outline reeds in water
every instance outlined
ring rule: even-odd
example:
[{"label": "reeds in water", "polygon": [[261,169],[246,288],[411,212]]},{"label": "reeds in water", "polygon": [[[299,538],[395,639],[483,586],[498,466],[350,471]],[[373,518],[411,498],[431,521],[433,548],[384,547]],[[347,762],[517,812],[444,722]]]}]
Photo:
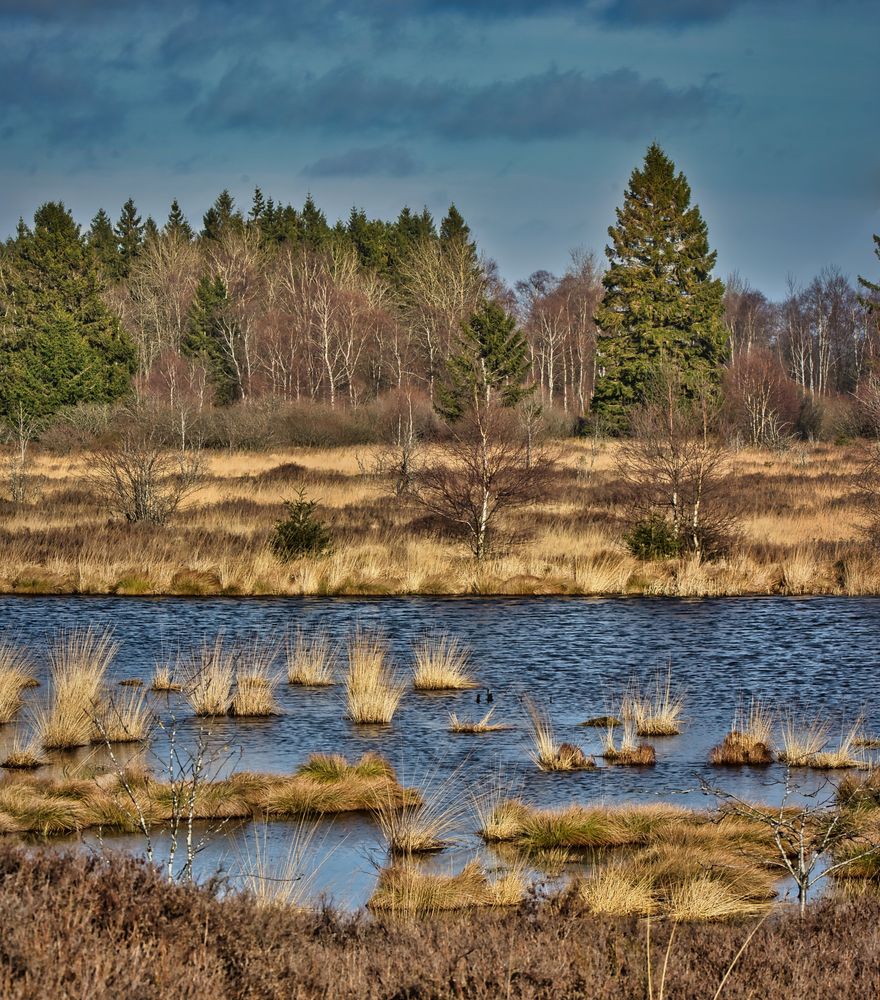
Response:
[{"label": "reeds in water", "polygon": [[334,667],[337,652],[326,630],[320,630],[307,638],[302,629],[297,629],[293,639],[289,635],[285,639],[285,652],[287,676],[289,684],[312,687],[332,686],[335,682]]},{"label": "reeds in water", "polygon": [[862,769],[868,766],[867,760],[864,753],[864,746],[862,738],[864,721],[859,717],[849,729],[843,733],[837,747],[832,750],[826,750],[815,753],[809,762],[811,767],[828,770],[853,768]]},{"label": "reeds in water", "polygon": [[205,641],[190,656],[187,664],[184,691],[196,715],[206,717],[226,715],[230,707],[235,670],[235,651],[224,639],[223,635],[218,635],[212,643]]},{"label": "reeds in water", "polygon": [[388,649],[386,640],[381,633],[358,628],[349,640],[347,647],[348,670],[345,681],[347,716],[351,721],[360,724],[389,724],[404,694],[405,685],[395,678],[388,664]]},{"label": "reeds in water", "polygon": [[454,775],[434,787],[425,786],[419,789],[418,801],[401,806],[396,796],[387,803],[382,803],[375,811],[376,820],[392,855],[409,855],[431,853],[444,849],[448,845],[450,836],[463,820],[464,807],[453,786]]},{"label": "reeds in water", "polygon": [[759,701],[753,699],[746,714],[740,706],[736,712],[731,730],[727,733],[722,742],[713,748],[710,754],[710,763],[720,766],[767,765],[773,762],[772,738],[773,726],[773,717],[771,712]]},{"label": "reeds in water", "polygon": [[0,642],[0,724],[5,724],[14,720],[23,703],[22,692],[35,682],[30,661],[25,651],[9,643]]},{"label": "reeds in water", "polygon": [[495,709],[495,705],[483,716],[479,720],[460,719],[453,711],[449,716],[450,723],[449,728],[450,732],[456,733],[479,734],[507,730],[512,727],[503,723],[495,723],[491,721]]},{"label": "reeds in water", "polygon": [[414,662],[413,683],[415,690],[426,691],[461,690],[473,688],[478,685],[469,672],[470,651],[454,637],[445,632],[438,635],[424,637],[413,649]]},{"label": "reeds in water", "polygon": [[789,714],[783,720],[780,729],[781,748],[778,755],[779,761],[792,766],[810,766],[814,757],[824,749],[828,740],[828,723],[818,719],[805,719]]},{"label": "reeds in water", "polygon": [[143,742],[148,738],[153,721],[153,717],[147,702],[146,692],[142,689],[134,689],[124,696],[111,698],[103,708],[97,724],[101,739],[109,743]]},{"label": "reeds in water", "polygon": [[229,710],[230,714],[237,717],[264,717],[279,714],[279,707],[274,695],[279,678],[271,672],[278,651],[272,646],[256,640],[248,645],[240,648],[237,653],[236,684],[235,692]]},{"label": "reeds in water", "polygon": [[239,875],[244,889],[261,907],[305,909],[314,890],[315,879],[324,860],[317,858],[314,843],[318,827],[315,823],[301,819],[284,833],[289,846],[279,861],[273,861],[268,842],[268,826],[264,823],[261,831],[254,827],[252,843],[248,842],[239,863]]},{"label": "reeds in water", "polygon": [[673,692],[671,668],[664,673],[658,673],[655,680],[652,696],[643,696],[636,690],[625,699],[623,715],[635,721],[637,736],[657,736],[678,735],[681,731],[684,697]]},{"label": "reeds in water", "polygon": [[656,753],[654,747],[649,744],[637,743],[636,721],[628,717],[624,722],[620,745],[616,745],[615,741],[614,726],[609,726],[606,734],[602,756],[608,763],[621,766],[650,766],[656,764]]},{"label": "reeds in water", "polygon": [[51,688],[49,704],[36,712],[38,740],[45,749],[66,749],[87,745],[99,737],[95,720],[99,715],[104,678],[118,648],[110,631],[87,628],[58,632],[49,650]]},{"label": "reeds in water", "polygon": [[596,767],[593,757],[588,757],[580,748],[570,743],[561,743],[557,744],[548,714],[530,699],[525,699],[525,705],[530,721],[533,746],[530,756],[540,769],[546,771],[569,771],[589,769]]},{"label": "reeds in water", "polygon": [[168,663],[157,663],[155,667],[150,686],[150,690],[157,693],[169,693],[178,692],[183,689],[183,685],[179,682],[175,680],[175,675]]}]

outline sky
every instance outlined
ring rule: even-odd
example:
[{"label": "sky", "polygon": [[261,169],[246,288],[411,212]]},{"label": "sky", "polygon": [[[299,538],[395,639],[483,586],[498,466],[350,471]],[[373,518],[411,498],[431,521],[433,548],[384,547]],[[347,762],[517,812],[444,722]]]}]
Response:
[{"label": "sky", "polygon": [[128,196],[161,224],[173,197],[196,224],[220,190],[227,187],[246,209],[255,185],[279,201],[300,205],[309,191],[333,222],[356,204],[374,217],[395,218],[402,206],[429,207],[437,219],[455,201],[483,248],[511,283],[540,268],[562,273],[573,249],[602,250],[631,172],[655,140],[685,173],[708,224],[721,278],[734,271],[772,297],[784,296],[789,276],[804,284],[824,266],[837,266],[850,276],[880,277],[871,236],[880,230],[880,2],[874,0],[219,0],[0,0],[0,235],[48,199],[62,199],[84,225],[101,206],[115,218]]}]

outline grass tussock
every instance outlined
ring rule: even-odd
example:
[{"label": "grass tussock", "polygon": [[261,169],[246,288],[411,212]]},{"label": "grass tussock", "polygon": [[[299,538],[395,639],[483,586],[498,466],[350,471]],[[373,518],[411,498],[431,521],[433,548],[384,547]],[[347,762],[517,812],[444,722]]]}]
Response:
[{"label": "grass tussock", "polygon": [[624,707],[621,713],[624,719],[630,718],[635,724],[637,736],[663,736],[678,735],[681,731],[684,696],[673,692],[671,667],[664,673],[658,673],[655,678],[654,687],[650,695],[642,696],[637,689],[625,699]]},{"label": "grass tussock", "polygon": [[609,726],[606,734],[602,756],[608,763],[618,766],[653,766],[656,762],[656,752],[654,747],[649,744],[637,742],[636,723],[631,717],[624,721],[622,734],[619,747],[615,742],[614,727]]},{"label": "grass tussock", "polygon": [[124,696],[111,698],[102,708],[102,712],[96,723],[102,740],[112,743],[133,742],[144,742],[148,738],[153,722],[153,716],[148,705],[146,693],[143,689],[134,689]]},{"label": "grass tussock", "polygon": [[588,757],[580,748],[570,743],[557,743],[548,714],[531,699],[526,699],[525,704],[529,718],[533,748],[529,755],[539,768],[544,771],[571,771],[595,768],[595,762],[592,757]]},{"label": "grass tussock", "polygon": [[157,663],[154,670],[150,685],[150,690],[157,693],[175,693],[183,690],[183,685],[175,679],[175,674],[169,664],[165,663]]},{"label": "grass tussock", "polygon": [[347,647],[348,669],[345,682],[347,717],[356,724],[387,724],[391,722],[405,691],[405,685],[395,677],[388,663],[388,648],[386,639],[381,633],[358,628],[349,640]]},{"label": "grass tussock", "polygon": [[189,655],[185,668],[184,691],[195,714],[201,717],[223,716],[227,714],[231,703],[236,661],[235,652],[221,633],[211,642],[205,641]]},{"label": "grass tussock", "polygon": [[613,916],[627,916],[631,915],[646,916],[657,911],[658,905],[652,881],[647,875],[638,873],[626,864],[612,863],[602,867],[588,878],[576,885],[575,890],[578,897],[591,913]]},{"label": "grass tussock", "polygon": [[480,864],[472,860],[458,874],[437,874],[424,872],[410,864],[397,865],[382,871],[368,906],[372,910],[423,915],[477,907],[510,906],[516,905],[524,899],[527,888],[522,875],[517,872],[508,873],[493,881]]},{"label": "grass tussock", "polygon": [[603,728],[610,728],[622,725],[622,720],[616,716],[608,715],[602,715],[589,718],[579,725],[584,727]]},{"label": "grass tussock", "polygon": [[37,709],[35,713],[39,743],[46,749],[68,749],[87,745],[101,738],[95,720],[100,716],[104,679],[118,648],[110,631],[89,628],[58,632],[49,649],[51,684],[49,704]]},{"label": "grass tussock", "polygon": [[781,762],[791,766],[800,767],[810,766],[813,760],[827,745],[829,728],[827,723],[819,719],[807,719],[789,714],[784,718],[780,727],[780,737],[781,747],[777,756]]},{"label": "grass tussock", "polygon": [[235,690],[229,710],[230,715],[237,717],[266,717],[279,714],[280,709],[275,697],[275,691],[280,679],[271,672],[278,651],[271,645],[267,644],[255,639],[250,645],[240,648],[237,653],[236,681]]},{"label": "grass tussock", "polygon": [[238,880],[247,894],[260,908],[283,912],[292,909],[303,909],[310,903],[316,878],[322,862],[315,860],[313,849],[318,827],[315,823],[301,819],[287,832],[288,850],[282,859],[274,860],[268,846],[268,832],[266,823],[261,828],[254,827],[252,838],[247,840],[238,865]]},{"label": "grass tussock", "polygon": [[449,714],[449,731],[454,733],[473,734],[480,734],[508,730],[513,727],[506,724],[491,721],[495,710],[494,706],[479,719],[475,720],[459,718],[457,714],[453,712]]},{"label": "grass tussock", "polygon": [[478,685],[469,672],[470,651],[454,637],[445,632],[434,636],[426,636],[414,646],[413,653],[414,662],[413,677],[413,688],[418,691],[437,691],[471,689]]},{"label": "grass tussock", "polygon": [[323,687],[335,685],[335,674],[336,648],[326,630],[319,630],[310,636],[306,635],[302,629],[298,629],[292,639],[289,635],[285,637],[285,655],[287,679],[290,684],[309,687]]},{"label": "grass tussock", "polygon": [[0,724],[5,724],[13,721],[18,713],[23,703],[23,691],[36,682],[33,676],[31,663],[26,651],[6,642],[0,642]]},{"label": "grass tussock", "polygon": [[862,719],[857,719],[850,728],[842,734],[837,746],[830,750],[823,750],[814,754],[810,760],[810,766],[817,769],[829,770],[846,769],[864,769],[869,765],[864,752],[864,747],[860,746],[864,723]]},{"label": "grass tussock", "polygon": [[35,770],[49,763],[49,759],[36,739],[24,739],[20,734],[16,734],[13,744],[0,764],[3,769],[12,770]]},{"label": "grass tussock", "polygon": [[767,765],[773,762],[772,736],[774,722],[772,714],[761,701],[752,699],[747,713],[739,706],[736,712],[731,730],[718,745],[713,748],[710,754],[710,764],[721,766],[732,766],[747,765],[758,766]]},{"label": "grass tussock", "polygon": [[450,842],[451,836],[460,825],[463,817],[463,805],[448,780],[433,788],[427,787],[418,789],[418,801],[401,806],[398,797],[382,804],[374,813],[390,853],[395,856],[433,853],[444,849]]}]

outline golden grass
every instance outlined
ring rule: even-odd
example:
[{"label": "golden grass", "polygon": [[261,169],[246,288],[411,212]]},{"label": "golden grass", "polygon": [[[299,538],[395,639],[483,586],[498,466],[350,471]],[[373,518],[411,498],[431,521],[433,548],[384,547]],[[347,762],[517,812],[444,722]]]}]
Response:
[{"label": "golden grass", "polygon": [[852,768],[860,769],[867,768],[868,764],[864,751],[864,747],[860,745],[862,737],[864,723],[862,719],[857,719],[850,728],[842,734],[837,746],[831,750],[825,750],[814,753],[809,762],[811,767],[819,769],[830,770]]},{"label": "golden grass", "polygon": [[[375,755],[367,754],[351,765],[344,758],[315,756],[291,775],[238,772],[226,778],[205,782],[197,787],[193,809],[194,820],[275,818],[281,819],[373,811],[382,804],[412,805],[420,800],[418,792],[401,786],[389,764]],[[38,833],[45,836],[63,834],[98,826],[121,832],[137,832],[139,811],[151,826],[169,822],[181,791],[134,768],[126,773],[126,789],[118,775],[110,773],[88,778],[43,779],[29,775],[10,773],[0,784],[0,833]],[[137,801],[137,811],[131,802],[130,791]]]},{"label": "golden grass", "polygon": [[530,756],[540,769],[546,771],[571,771],[595,768],[595,761],[590,757],[586,756],[580,748],[570,743],[557,743],[548,714],[531,699],[526,697],[525,706],[529,717],[533,747]]},{"label": "golden grass", "polygon": [[11,770],[34,770],[47,764],[49,759],[36,739],[25,740],[20,734],[16,734],[12,745],[5,757],[0,763],[0,767]]},{"label": "golden grass", "polygon": [[669,893],[667,914],[675,921],[710,921],[739,918],[753,914],[766,908],[764,904],[757,903],[748,899],[734,889],[708,875],[704,875],[673,886]]},{"label": "golden grass", "polygon": [[478,686],[468,671],[471,652],[454,637],[445,632],[434,636],[426,636],[415,645],[413,651],[414,664],[413,675],[413,687],[419,691],[436,691],[470,689]]},{"label": "golden grass", "polygon": [[211,644],[206,640],[189,656],[185,669],[184,691],[196,715],[205,717],[226,715],[230,707],[235,670],[236,653],[220,634]]},{"label": "golden grass", "polygon": [[103,707],[98,723],[99,734],[102,740],[113,743],[120,742],[143,742],[148,738],[153,719],[146,697],[146,691],[136,688],[124,696],[111,698]]},{"label": "golden grass", "polygon": [[49,648],[51,680],[50,699],[48,705],[40,706],[35,713],[38,742],[46,749],[65,749],[88,745],[100,737],[95,721],[101,712],[102,690],[104,679],[118,647],[109,630],[102,631],[92,628],[58,632]]},{"label": "golden grass", "polygon": [[315,879],[323,861],[315,861],[313,846],[318,828],[316,824],[301,819],[285,833],[288,845],[285,854],[277,861],[273,861],[268,842],[268,827],[264,822],[261,830],[255,826],[252,837],[247,840],[239,860],[237,874],[243,888],[261,907],[269,909],[284,908],[302,909],[306,907],[314,890]]},{"label": "golden grass", "polygon": [[828,742],[829,724],[819,719],[805,719],[789,713],[783,720],[780,727],[781,748],[778,754],[779,761],[792,766],[809,766],[817,754],[821,752]]},{"label": "golden grass", "polygon": [[575,887],[578,897],[592,913],[615,916],[626,916],[631,915],[646,916],[657,911],[658,903],[651,878],[634,870],[631,866],[621,863],[612,863],[602,867]]},{"label": "golden grass", "polygon": [[605,737],[602,757],[610,764],[621,766],[650,766],[656,764],[656,750],[649,744],[639,744],[636,740],[637,733],[635,719],[627,718],[624,722],[619,746],[615,744],[614,725],[609,725]]},{"label": "golden grass", "polygon": [[175,680],[175,675],[170,666],[166,663],[157,663],[155,667],[149,690],[159,693],[169,693],[178,692],[183,689],[183,685],[179,682]]},{"label": "golden grass", "polygon": [[274,693],[279,681],[279,677],[271,672],[278,652],[273,645],[257,639],[246,645],[238,648],[236,656],[237,662],[235,691],[229,710],[230,714],[237,717],[265,717],[279,714],[280,710]]},{"label": "golden grass", "polygon": [[[708,565],[677,559],[642,564],[624,551],[619,528],[625,513],[615,493],[617,442],[606,442],[593,463],[589,442],[573,439],[560,443],[559,478],[537,508],[505,516],[503,528],[523,537],[522,545],[489,558],[477,571],[458,540],[411,530],[412,510],[389,504],[380,481],[362,476],[357,459],[369,461],[373,448],[301,448],[255,453],[206,452],[207,478],[185,513],[161,530],[120,535],[96,501],[89,482],[90,456],[84,453],[61,457],[36,451],[34,474],[40,482],[42,501],[8,513],[0,546],[0,592],[126,592],[131,581],[153,593],[325,594],[510,593],[728,595],[790,592],[880,594],[880,565],[858,553],[861,518],[850,483],[862,460],[862,446],[810,445],[806,453],[741,450],[731,457],[730,495],[743,509],[742,544],[731,556]],[[346,545],[326,558],[281,566],[265,548],[265,535],[278,515],[279,479],[265,474],[292,462],[303,468],[309,480],[319,485],[322,507],[332,530],[345,532]],[[587,509],[595,526],[584,532],[579,520]],[[573,476],[586,460],[592,469],[589,477]]]},{"label": "golden grass", "polygon": [[462,801],[455,793],[451,780],[447,779],[433,788],[427,786],[418,788],[419,801],[402,807],[396,799],[380,805],[375,812],[376,819],[391,855],[410,855],[432,853],[442,850],[447,846],[454,831],[460,827],[464,812]]},{"label": "golden grass", "polygon": [[713,748],[710,754],[710,763],[721,766],[756,765],[767,765],[773,762],[772,737],[774,722],[773,715],[762,702],[752,699],[747,714],[740,705],[735,714],[731,730],[718,745]]},{"label": "golden grass", "polygon": [[387,724],[391,722],[405,691],[405,685],[395,677],[388,663],[388,650],[386,638],[380,632],[368,630],[358,627],[347,643],[348,670],[345,681],[347,716],[351,721],[360,724]]},{"label": "golden grass", "polygon": [[458,874],[437,874],[424,872],[410,864],[396,865],[381,872],[374,892],[368,904],[369,909],[392,912],[426,914],[488,906],[515,906],[525,898],[526,885],[521,872],[509,872],[493,881],[479,863],[471,861]]},{"label": "golden grass", "polygon": [[681,732],[681,717],[684,705],[683,695],[673,693],[671,667],[664,673],[658,673],[655,678],[653,693],[649,696],[643,696],[636,690],[627,697],[621,713],[624,719],[629,718],[635,723],[637,736],[659,736],[676,735]]},{"label": "golden grass", "polygon": [[285,637],[285,647],[286,669],[288,682],[294,685],[318,687],[330,686],[335,683],[334,666],[336,655],[335,646],[326,630],[319,630],[311,636],[306,636],[302,629],[297,630],[292,640],[289,635]]},{"label": "golden grass", "polygon": [[0,642],[0,724],[5,724],[14,720],[23,703],[22,692],[34,682],[30,659],[24,650],[6,642]]},{"label": "golden grass", "polygon": [[510,726],[506,724],[493,722],[491,720],[495,710],[495,705],[478,720],[460,719],[455,712],[449,713],[449,731],[455,733],[480,734],[499,731],[510,730]]}]

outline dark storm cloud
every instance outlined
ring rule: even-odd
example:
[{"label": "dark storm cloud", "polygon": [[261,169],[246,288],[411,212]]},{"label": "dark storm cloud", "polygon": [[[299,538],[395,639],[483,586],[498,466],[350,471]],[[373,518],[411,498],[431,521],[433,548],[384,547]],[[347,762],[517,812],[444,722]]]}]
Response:
[{"label": "dark storm cloud", "polygon": [[628,68],[590,78],[575,70],[561,72],[554,69],[513,80],[471,86],[458,81],[411,80],[384,76],[371,76],[358,66],[341,66],[321,76],[293,82],[252,61],[236,64],[190,115],[192,123],[207,128],[235,128],[255,132],[274,132],[315,127],[333,133],[380,131],[454,139],[502,138],[520,141],[558,138],[585,133],[626,137],[638,134],[654,124],[698,120],[725,98],[711,84],[673,89],[660,79],[646,79]]},{"label": "dark storm cloud", "polygon": [[376,176],[403,177],[414,175],[418,169],[417,163],[406,149],[393,145],[381,145],[371,147],[353,148],[339,154],[322,157],[305,167],[302,172],[303,176],[331,178],[336,177],[372,177]]}]

